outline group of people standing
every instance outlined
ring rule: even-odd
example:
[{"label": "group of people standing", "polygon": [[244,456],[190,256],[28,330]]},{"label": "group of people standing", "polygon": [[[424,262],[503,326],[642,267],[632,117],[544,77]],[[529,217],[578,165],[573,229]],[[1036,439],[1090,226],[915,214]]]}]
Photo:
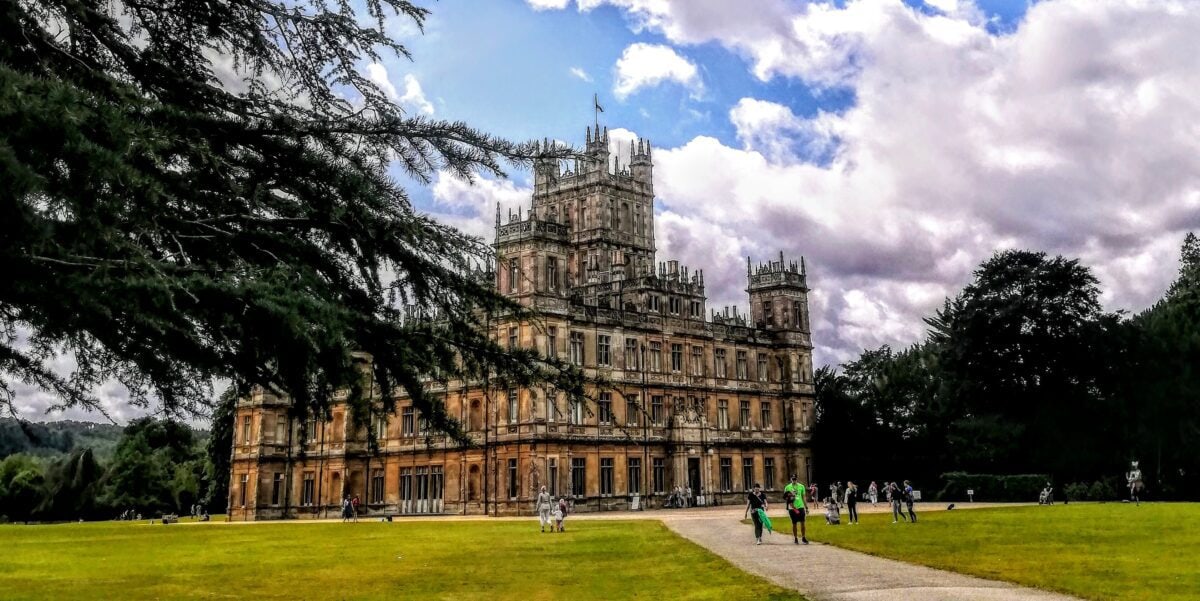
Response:
[{"label": "group of people standing", "polygon": [[347,494],[343,498],[341,505],[341,516],[343,522],[352,521],[357,523],[357,517],[360,501],[359,497],[357,495],[352,498]]},{"label": "group of people standing", "polygon": [[[902,521],[915,523],[917,518],[914,508],[914,492],[910,482],[906,479],[901,486],[894,482],[885,483],[882,489],[873,480],[868,487],[864,497],[874,506],[879,502],[881,492],[893,510],[893,524]],[[784,489],[784,499],[792,525],[794,544],[807,544],[805,525],[808,509],[806,501],[819,503],[815,483],[807,487],[799,482],[793,473]],[[827,524],[840,524],[840,509],[844,506],[848,513],[848,524],[859,524],[857,505],[862,495],[857,484],[849,480],[844,487],[838,481],[829,486],[830,495],[824,498]],[[761,544],[763,528],[771,530],[771,523],[766,513],[769,505],[765,494],[759,484],[755,483],[747,495],[746,516],[751,518],[754,524],[756,544]],[[906,505],[907,516],[902,508]]]},{"label": "group of people standing", "polygon": [[555,504],[553,497],[547,491],[546,487],[542,486],[536,499],[535,510],[539,518],[542,533],[548,525],[552,532],[564,532],[564,520],[570,511],[570,505],[565,497],[560,497]]}]

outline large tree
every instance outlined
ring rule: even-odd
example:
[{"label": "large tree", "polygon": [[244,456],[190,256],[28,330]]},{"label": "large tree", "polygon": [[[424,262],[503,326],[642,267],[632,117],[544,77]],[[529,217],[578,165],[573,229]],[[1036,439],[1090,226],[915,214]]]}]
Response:
[{"label": "large tree", "polygon": [[[462,177],[504,175],[502,166],[568,153],[566,149],[503,141],[462,124],[409,116],[366,76],[365,67],[384,53],[408,56],[407,48],[387,34],[391,18],[423,24],[428,11],[403,0],[274,2],[270,0],[18,0],[0,5],[0,261],[7,276],[0,293],[1,401],[11,404],[14,378],[53,391],[67,404],[101,409],[91,389],[113,376],[129,387],[135,404],[160,403],[168,414],[196,410],[208,402],[215,377],[268,388],[293,397],[297,415],[325,409],[335,390],[347,390],[353,417],[362,425],[378,404],[391,410],[391,393],[373,406],[370,393],[405,388],[433,428],[460,434],[456,424],[422,386],[424,376],[465,377],[494,373],[520,384],[550,377],[559,388],[575,395],[583,390],[578,373],[525,351],[502,349],[488,337],[482,315],[518,309],[499,297],[482,273],[492,255],[485,244],[416,212],[388,168],[427,183],[441,169]],[[79,367],[67,377],[53,370],[47,360],[67,354]],[[374,380],[363,378],[367,356]]]}]

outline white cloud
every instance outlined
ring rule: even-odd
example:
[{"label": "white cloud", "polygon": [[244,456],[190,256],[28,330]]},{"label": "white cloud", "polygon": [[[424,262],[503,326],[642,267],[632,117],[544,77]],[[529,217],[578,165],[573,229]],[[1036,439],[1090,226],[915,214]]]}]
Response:
[{"label": "white cloud", "polygon": [[573,66],[569,68],[569,73],[573,76],[585,82],[592,82],[593,80],[591,76],[582,68],[577,66]]},{"label": "white cloud", "polygon": [[368,78],[380,88],[390,99],[395,100],[398,98],[398,93],[394,85],[391,83],[388,72],[385,66],[377,62],[373,62],[367,66],[367,70]]},{"label": "white cloud", "polygon": [[618,99],[624,99],[641,88],[655,86],[666,81],[673,81],[691,90],[694,97],[698,95],[704,90],[696,66],[667,46],[643,43],[638,42],[626,47],[614,66],[615,76],[613,92]]},{"label": "white cloud", "polygon": [[527,0],[528,4],[535,10],[541,11],[542,10],[561,9],[565,8],[569,4],[570,0]]},{"label": "white cloud", "polygon": [[419,82],[415,76],[411,74],[406,74],[404,78],[404,94],[399,98],[399,102],[403,105],[431,116],[434,112],[434,105],[426,98]]}]

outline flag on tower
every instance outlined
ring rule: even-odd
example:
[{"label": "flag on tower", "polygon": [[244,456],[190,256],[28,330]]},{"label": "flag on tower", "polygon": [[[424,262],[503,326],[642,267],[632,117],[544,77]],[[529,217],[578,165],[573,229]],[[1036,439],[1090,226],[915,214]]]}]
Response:
[{"label": "flag on tower", "polygon": [[598,94],[594,94],[594,107],[597,112],[604,112],[604,110],[600,104],[599,106],[598,99]]}]

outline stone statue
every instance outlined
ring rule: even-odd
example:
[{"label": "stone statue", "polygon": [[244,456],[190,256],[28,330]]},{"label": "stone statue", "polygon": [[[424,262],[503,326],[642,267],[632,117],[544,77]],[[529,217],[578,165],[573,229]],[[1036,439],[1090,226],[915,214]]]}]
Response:
[{"label": "stone statue", "polygon": [[1138,461],[1131,461],[1131,469],[1126,475],[1130,496],[1130,500],[1134,501],[1136,504],[1140,505],[1140,494],[1144,487],[1142,476]]}]

